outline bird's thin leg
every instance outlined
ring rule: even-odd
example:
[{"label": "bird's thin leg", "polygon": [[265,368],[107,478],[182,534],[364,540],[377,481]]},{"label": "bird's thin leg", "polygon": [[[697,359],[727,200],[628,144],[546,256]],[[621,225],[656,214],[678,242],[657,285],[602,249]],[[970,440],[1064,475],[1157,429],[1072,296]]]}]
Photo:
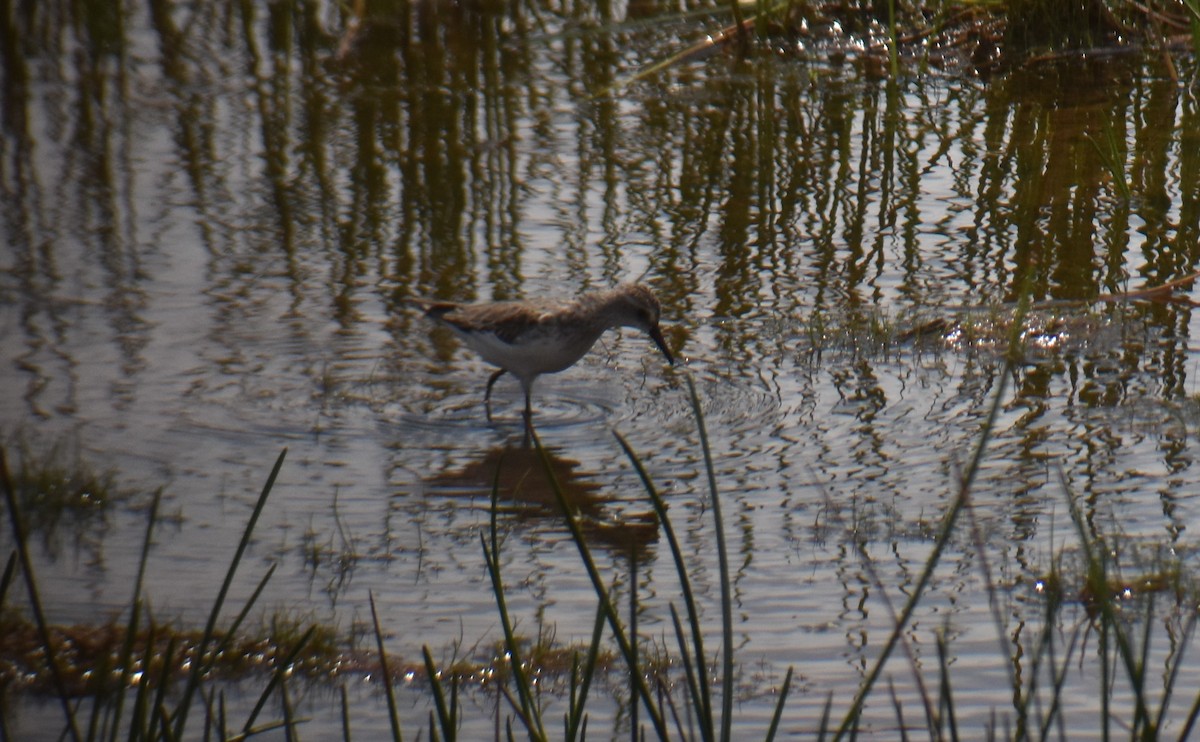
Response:
[{"label": "bird's thin leg", "polygon": [[495,382],[507,371],[502,368],[492,374],[489,378],[486,387],[484,400],[487,420],[490,422],[492,421],[492,416],[490,404],[490,396]]},{"label": "bird's thin leg", "polygon": [[530,441],[532,430],[531,388],[532,382],[528,384],[523,384],[525,395],[525,402],[524,417],[525,427],[524,444],[527,448]]}]

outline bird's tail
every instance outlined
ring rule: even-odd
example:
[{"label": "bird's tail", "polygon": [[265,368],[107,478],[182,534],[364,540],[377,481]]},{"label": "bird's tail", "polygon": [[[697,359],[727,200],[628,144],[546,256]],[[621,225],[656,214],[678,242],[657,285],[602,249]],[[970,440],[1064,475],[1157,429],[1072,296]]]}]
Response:
[{"label": "bird's tail", "polygon": [[460,306],[454,302],[414,297],[411,297],[404,300],[409,304],[418,308],[427,316],[433,319],[439,319]]}]

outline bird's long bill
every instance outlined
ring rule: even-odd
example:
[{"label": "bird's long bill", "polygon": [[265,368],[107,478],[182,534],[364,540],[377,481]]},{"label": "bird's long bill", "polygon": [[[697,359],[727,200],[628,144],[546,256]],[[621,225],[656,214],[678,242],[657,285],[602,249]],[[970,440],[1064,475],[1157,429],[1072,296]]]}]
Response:
[{"label": "bird's long bill", "polygon": [[649,329],[649,334],[652,339],[671,365],[674,365],[674,359],[666,344],[665,340],[658,326],[654,326]]}]

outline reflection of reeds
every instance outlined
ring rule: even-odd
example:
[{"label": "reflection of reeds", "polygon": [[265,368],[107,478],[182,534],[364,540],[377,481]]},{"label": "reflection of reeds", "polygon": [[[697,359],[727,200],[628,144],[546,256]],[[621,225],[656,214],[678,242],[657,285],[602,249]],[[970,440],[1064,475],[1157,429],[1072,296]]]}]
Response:
[{"label": "reflection of reeds", "polygon": [[[1041,627],[1010,656],[1012,641],[1000,612],[997,582],[980,556],[1000,646],[995,660],[1005,669],[1011,688],[997,694],[997,704],[1011,703],[1014,739],[1042,737],[1066,722],[1064,696],[1070,670],[1085,659],[1086,636],[1096,636],[1096,664],[1100,667],[1098,725],[1108,734],[1133,732],[1133,738],[1154,738],[1159,731],[1181,725],[1184,738],[1200,718],[1200,693],[1181,718],[1167,718],[1172,700],[1184,692],[1185,655],[1200,616],[1192,607],[1198,590],[1177,556],[1157,551],[1148,559],[1131,543],[1097,532],[1075,495],[1066,493],[1077,546],[1060,548],[1047,572],[1033,577],[1044,611]],[[220,678],[252,652],[236,642],[237,633],[275,569],[270,567],[226,631],[215,629],[228,590],[284,459],[281,453],[256,503],[203,630],[193,635],[153,623],[145,608],[141,590],[160,499],[152,501],[126,626],[112,632],[113,660],[84,667],[43,611],[22,517],[4,455],[0,449],[0,477],[16,543],[0,581],[0,606],[19,579],[26,585],[40,647],[65,717],[65,735],[73,739],[110,739],[124,728],[144,739],[179,739],[186,735],[192,708],[199,699],[204,723],[224,737],[290,728],[302,722],[293,712],[288,686],[293,669],[332,641],[323,628],[273,620],[269,633],[276,647],[263,667],[269,671],[245,720],[237,725],[228,717]],[[738,673],[732,634],[732,584],[723,539],[716,537],[721,593],[721,648],[719,660],[710,661],[689,568],[665,503],[642,461],[620,434],[617,439],[637,473],[658,516],[678,580],[680,602],[668,605],[675,648],[644,652],[635,622],[639,611],[636,571],[631,575],[629,623],[623,622],[590,548],[578,507],[556,486],[558,503],[595,590],[597,605],[590,642],[569,651],[565,740],[585,738],[590,692],[609,657],[601,658],[606,624],[626,666],[631,702],[640,705],[655,736],[720,740],[742,737],[733,719],[733,679]],[[902,729],[906,718],[893,680],[879,685],[894,649],[905,649],[925,713],[925,726],[952,738],[970,735],[955,699],[955,659],[949,624],[935,633],[937,683],[926,686],[907,637],[916,608],[927,597],[932,575],[951,542],[971,542],[981,556],[987,549],[970,508],[972,483],[985,457],[1007,382],[1001,380],[971,456],[960,475],[958,492],[943,516],[920,576],[906,590],[907,602],[895,611],[869,554],[858,544],[863,564],[892,617],[892,628],[836,730],[832,725],[833,696],[825,704],[818,734],[836,739],[864,732],[862,713],[867,705],[890,704]],[[501,624],[505,659],[494,675],[497,703],[508,703],[507,730],[520,726],[531,739],[559,738],[548,730],[544,640],[531,644],[517,636],[507,606],[501,560],[497,479],[488,529],[480,541]],[[428,731],[431,738],[454,740],[463,721],[463,666],[454,660],[440,668],[426,645],[423,667],[432,706]],[[721,499],[698,394],[688,379],[715,530],[722,530]],[[370,594],[371,613],[393,738],[400,739],[400,721],[393,685],[397,672],[383,646],[384,631]],[[790,667],[780,686],[766,738],[779,731],[792,679]],[[1164,633],[1171,646],[1158,676],[1148,673]],[[535,450],[552,482],[556,471],[537,437]],[[682,667],[683,683],[673,682],[666,674],[674,655]],[[349,739],[352,710],[342,694],[342,729]],[[279,718],[258,721],[271,699],[278,700]],[[1175,613],[1162,613],[1160,595],[1175,599]],[[1075,608],[1086,616],[1061,638]],[[80,713],[77,697],[91,698],[90,714]],[[709,682],[719,677],[720,711]],[[1115,701],[1125,691],[1131,696],[1125,712]]]}]

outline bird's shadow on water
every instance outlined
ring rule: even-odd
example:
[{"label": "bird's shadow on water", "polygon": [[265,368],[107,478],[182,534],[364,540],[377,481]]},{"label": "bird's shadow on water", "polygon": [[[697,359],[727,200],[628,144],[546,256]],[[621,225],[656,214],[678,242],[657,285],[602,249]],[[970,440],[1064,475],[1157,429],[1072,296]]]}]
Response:
[{"label": "bird's shadow on water", "polygon": [[561,524],[564,516],[555,494],[556,487],[561,491],[567,506],[578,519],[589,542],[612,552],[640,559],[658,539],[659,521],[654,511],[632,512],[617,506],[622,502],[597,482],[594,474],[580,468],[581,462],[562,455],[559,450],[526,445],[519,434],[514,442],[495,446],[460,466],[425,479],[430,494],[450,498],[472,498],[488,504],[494,490],[499,512],[515,521],[533,524]]}]

